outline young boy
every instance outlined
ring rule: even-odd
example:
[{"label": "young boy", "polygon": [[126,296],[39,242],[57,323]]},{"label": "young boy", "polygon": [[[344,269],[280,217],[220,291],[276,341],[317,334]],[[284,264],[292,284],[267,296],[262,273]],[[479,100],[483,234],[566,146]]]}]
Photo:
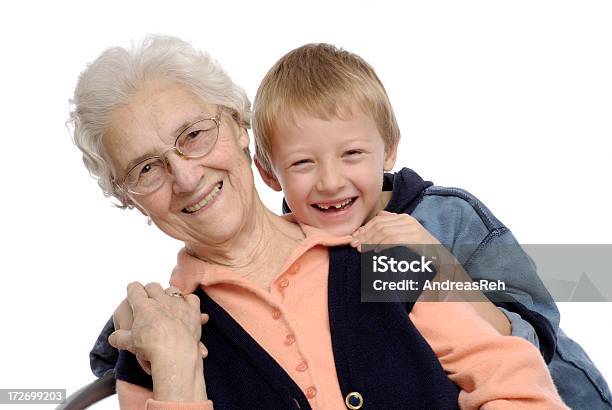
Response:
[{"label": "young boy", "polygon": [[[521,249],[510,231],[476,198],[463,190],[433,186],[407,168],[393,175],[384,173],[394,167],[400,134],[390,102],[382,84],[371,67],[361,57],[325,44],[310,44],[289,52],[272,67],[260,85],[254,103],[255,163],[267,185],[285,194],[284,212],[291,211],[299,222],[339,235],[353,235],[351,245],[360,248],[362,244],[449,244],[450,250],[473,279],[504,280],[508,290],[506,302],[495,302],[511,324],[512,335],[523,337],[540,348],[562,397],[571,408],[612,409],[612,399],[605,381],[581,347],[570,339],[558,328],[559,316],[555,304],[539,279],[529,258]],[[505,255],[495,257],[485,250],[504,246]],[[491,317],[490,322],[499,321],[499,317]]]}]

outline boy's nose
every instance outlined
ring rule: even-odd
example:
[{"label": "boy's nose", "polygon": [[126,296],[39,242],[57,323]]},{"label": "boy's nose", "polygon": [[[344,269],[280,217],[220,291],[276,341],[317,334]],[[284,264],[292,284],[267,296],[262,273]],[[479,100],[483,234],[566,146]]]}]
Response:
[{"label": "boy's nose", "polygon": [[345,180],[344,176],[339,168],[330,164],[325,166],[321,166],[317,183],[316,188],[321,192],[329,193],[333,193],[337,192],[343,188],[345,184]]},{"label": "boy's nose", "polygon": [[190,159],[182,157],[177,153],[173,152],[166,156],[166,162],[167,170],[171,175],[173,191],[175,194],[179,194],[189,192],[196,190],[203,175],[203,167],[199,164],[197,159]]}]

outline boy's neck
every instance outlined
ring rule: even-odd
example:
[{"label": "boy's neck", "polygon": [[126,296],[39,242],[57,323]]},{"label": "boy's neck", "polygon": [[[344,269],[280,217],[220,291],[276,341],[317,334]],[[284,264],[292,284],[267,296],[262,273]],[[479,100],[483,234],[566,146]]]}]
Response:
[{"label": "boy's neck", "polygon": [[392,191],[382,191],[377,202],[377,205],[375,210],[374,215],[378,214],[379,211],[385,210],[390,200],[392,195]]},{"label": "boy's neck", "polygon": [[392,195],[392,191],[382,191],[378,198],[376,204],[366,218],[366,220],[362,221],[362,225],[366,224],[369,221],[375,217],[380,211],[385,210],[390,200]]}]

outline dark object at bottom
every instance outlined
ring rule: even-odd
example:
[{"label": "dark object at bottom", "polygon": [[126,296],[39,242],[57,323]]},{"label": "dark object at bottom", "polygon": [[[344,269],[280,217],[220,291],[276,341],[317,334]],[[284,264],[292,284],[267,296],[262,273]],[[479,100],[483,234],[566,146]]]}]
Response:
[{"label": "dark object at bottom", "polygon": [[56,410],[81,410],[86,408],[99,401],[116,393],[114,372],[110,372],[105,375],[80,389],[67,398],[65,402],[56,407]]}]

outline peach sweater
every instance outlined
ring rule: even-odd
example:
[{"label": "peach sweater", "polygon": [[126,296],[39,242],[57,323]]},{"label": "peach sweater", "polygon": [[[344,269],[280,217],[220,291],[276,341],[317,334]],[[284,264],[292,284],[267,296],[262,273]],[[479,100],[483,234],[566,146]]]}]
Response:
[{"label": "peach sweater", "polygon": [[[280,272],[275,276],[267,290],[225,268],[203,262],[181,251],[170,283],[189,294],[201,285],[213,300],[225,309],[281,366],[303,391],[313,409],[346,409],[338,383],[332,349],[328,314],[327,283],[329,254],[326,247],[348,243],[351,237],[334,237],[312,227],[301,226],[307,237],[293,252]],[[469,304],[458,302],[418,302],[408,316],[432,348],[451,380],[460,387],[459,404],[462,409],[566,409],[555,388],[546,366],[538,350],[528,342],[519,338],[502,336],[480,317]],[[153,400],[152,391],[118,380],[117,387],[121,409],[213,409],[213,402],[195,403],[170,403]]]}]

